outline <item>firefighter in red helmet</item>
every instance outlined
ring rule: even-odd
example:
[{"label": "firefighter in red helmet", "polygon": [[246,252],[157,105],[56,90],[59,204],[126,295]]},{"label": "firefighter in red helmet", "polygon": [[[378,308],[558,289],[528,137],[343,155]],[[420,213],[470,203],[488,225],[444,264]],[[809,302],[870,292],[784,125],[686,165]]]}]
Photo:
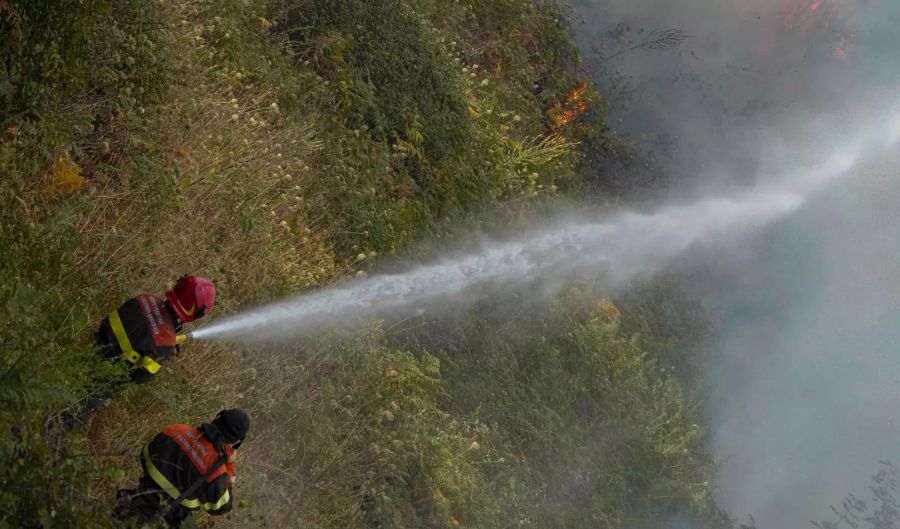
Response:
[{"label": "firefighter in red helmet", "polygon": [[191,322],[210,313],[214,305],[216,292],[213,283],[207,279],[191,275],[185,275],[178,280],[172,289],[165,293],[165,300],[146,292],[127,301],[103,320],[96,334],[97,342],[104,357],[111,360],[121,359],[128,365],[132,382],[144,383],[153,379],[164,361],[177,352],[178,336],[183,323]]},{"label": "firefighter in red helmet", "polygon": [[191,322],[208,314],[213,309],[216,293],[214,283],[204,278],[185,274],[175,285],[172,289],[165,294],[167,305],[174,313],[179,323]]},{"label": "firefighter in red helmet", "polygon": [[[165,293],[165,299],[149,293],[143,293],[125,302],[102,321],[95,337],[101,355],[111,362],[122,362],[127,368],[131,382],[142,384],[154,379],[162,363],[177,352],[182,325],[209,314],[214,307],[216,292],[214,284],[208,279],[186,274],[178,280],[172,289]],[[126,382],[121,379],[104,379],[76,412],[68,411],[63,414],[63,424],[69,429],[83,422]]]}]

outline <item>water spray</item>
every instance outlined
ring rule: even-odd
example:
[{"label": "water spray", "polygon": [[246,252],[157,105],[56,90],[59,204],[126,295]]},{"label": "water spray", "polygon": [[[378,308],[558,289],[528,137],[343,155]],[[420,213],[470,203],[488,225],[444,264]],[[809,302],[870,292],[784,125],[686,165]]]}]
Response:
[{"label": "water spray", "polygon": [[836,180],[846,177],[861,160],[895,146],[900,140],[900,116],[882,120],[882,126],[869,128],[854,141],[846,141],[826,159],[809,168],[789,170],[769,184],[732,197],[706,198],[687,205],[669,206],[649,214],[625,212],[603,220],[576,219],[515,240],[484,243],[478,252],[416,267],[404,273],[377,276],[279,301],[224,318],[186,335],[192,338],[228,340],[246,343],[290,340],[333,322],[362,319],[377,312],[382,313],[415,307],[443,297],[462,303],[463,294],[480,285],[501,283],[518,286],[549,278],[561,280],[574,273],[603,271],[609,288],[615,288],[640,275],[652,275],[668,262],[698,243],[736,237],[749,230],[756,230],[799,209],[812,194]]}]

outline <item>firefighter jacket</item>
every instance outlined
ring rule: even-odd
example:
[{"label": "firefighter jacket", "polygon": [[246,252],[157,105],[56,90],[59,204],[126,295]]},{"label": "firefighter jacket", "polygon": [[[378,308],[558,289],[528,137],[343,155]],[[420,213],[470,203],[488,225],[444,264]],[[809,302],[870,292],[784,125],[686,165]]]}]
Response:
[{"label": "firefighter jacket", "polygon": [[97,333],[97,341],[103,348],[103,355],[110,359],[120,358],[131,366],[131,379],[137,383],[143,383],[152,380],[163,362],[177,351],[176,339],[180,324],[177,318],[161,298],[145,293],[127,301],[103,320]]},{"label": "firefighter jacket", "polygon": [[[180,505],[191,510],[203,509],[213,515],[225,514],[231,510],[233,499],[231,491],[234,478],[234,451],[227,443],[219,442],[221,450],[217,450],[216,446],[201,429],[182,424],[173,424],[168,426],[144,447],[141,458],[146,473],[169,498],[170,503],[197,484],[193,491],[180,501]],[[216,469],[206,476],[212,468]]]}]

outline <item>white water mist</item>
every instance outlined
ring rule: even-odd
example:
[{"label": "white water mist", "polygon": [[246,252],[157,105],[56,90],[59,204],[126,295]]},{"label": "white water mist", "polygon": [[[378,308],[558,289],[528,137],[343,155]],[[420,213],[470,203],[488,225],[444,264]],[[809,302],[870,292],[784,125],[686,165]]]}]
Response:
[{"label": "white water mist", "polygon": [[691,204],[667,207],[651,214],[626,212],[602,221],[576,220],[514,240],[483,244],[481,251],[414,268],[405,273],[377,276],[356,281],[344,287],[334,287],[293,297],[221,319],[192,333],[193,338],[237,341],[246,343],[289,340],[335,322],[355,320],[375,313],[412,307],[436,298],[460,296],[478,285],[499,282],[510,285],[523,285],[538,279],[563,278],[578,271],[603,269],[612,289],[640,275],[651,274],[695,244],[739,236],[743,232],[760,228],[797,210],[810,194],[838,178],[848,175],[859,161],[869,154],[895,145],[900,138],[900,117],[882,121],[882,125],[848,142],[813,166],[801,170],[793,169],[770,180],[776,182],[733,197],[706,198]]}]

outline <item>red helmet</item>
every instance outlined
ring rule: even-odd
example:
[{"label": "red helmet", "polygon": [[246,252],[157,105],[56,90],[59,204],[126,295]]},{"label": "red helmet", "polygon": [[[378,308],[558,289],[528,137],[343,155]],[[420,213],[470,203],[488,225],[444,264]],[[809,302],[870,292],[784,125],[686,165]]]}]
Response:
[{"label": "red helmet", "polygon": [[185,275],[180,278],[172,289],[166,293],[166,298],[182,322],[191,322],[210,313],[214,305],[216,292],[214,284],[206,278],[190,275]]}]

